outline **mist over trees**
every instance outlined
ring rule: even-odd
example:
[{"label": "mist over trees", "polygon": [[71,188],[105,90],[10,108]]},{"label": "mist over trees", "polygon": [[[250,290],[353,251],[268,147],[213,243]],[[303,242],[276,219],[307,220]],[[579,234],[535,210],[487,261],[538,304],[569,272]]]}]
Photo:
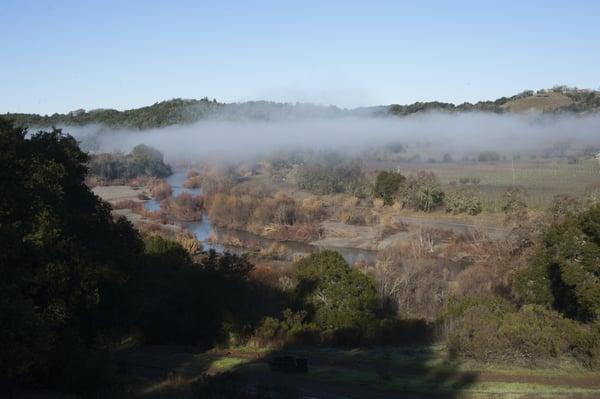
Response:
[{"label": "mist over trees", "polygon": [[130,153],[126,155],[118,153],[105,153],[95,154],[90,157],[89,168],[89,172],[94,176],[107,181],[122,179],[130,179],[141,176],[147,176],[161,178],[167,177],[172,174],[172,170],[170,166],[164,162],[164,157],[162,153],[156,149],[152,147],[141,144],[134,147]]},{"label": "mist over trees", "polygon": [[225,120],[260,120],[265,121],[290,119],[348,117],[380,117],[388,115],[403,117],[431,112],[453,113],[470,112],[505,113],[511,112],[509,105],[513,102],[526,98],[544,97],[551,93],[561,94],[569,99],[570,103],[547,110],[538,109],[542,112],[561,113],[587,113],[600,111],[600,92],[561,86],[536,91],[528,90],[509,97],[504,97],[491,101],[480,101],[474,104],[469,103],[455,104],[435,101],[429,102],[417,102],[407,105],[397,104],[350,109],[301,103],[292,104],[263,101],[252,101],[240,103],[220,103],[215,99],[209,100],[207,96],[199,100],[177,98],[134,109],[120,111],[112,109],[77,110],[64,114],[41,115],[22,113],[8,113],[1,116],[14,121],[16,125],[25,127],[80,126],[99,124],[112,128],[149,129],[181,124],[190,124],[201,120],[214,118]]}]

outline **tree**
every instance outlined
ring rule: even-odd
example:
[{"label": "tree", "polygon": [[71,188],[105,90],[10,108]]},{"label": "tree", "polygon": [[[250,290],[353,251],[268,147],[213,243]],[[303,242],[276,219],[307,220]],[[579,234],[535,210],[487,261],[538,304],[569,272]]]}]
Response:
[{"label": "tree", "polygon": [[377,293],[373,280],[359,271],[350,267],[339,253],[332,251],[324,251],[312,255],[298,262],[296,275],[297,285],[297,295],[304,309],[310,309],[310,316],[323,330],[334,330],[361,326],[374,319],[377,305]]},{"label": "tree", "polygon": [[420,171],[413,175],[409,176],[401,191],[401,196],[404,204],[419,210],[427,212],[432,210],[443,203],[444,197],[444,193],[434,173],[425,171]]},{"label": "tree", "polygon": [[516,285],[519,292],[526,301],[544,304],[552,307],[569,317],[584,321],[600,316],[600,248],[600,206],[597,205],[579,215],[567,214],[549,227],[544,236],[543,244],[529,267],[516,275]]},{"label": "tree", "polygon": [[92,155],[89,164],[90,173],[94,175],[107,180],[122,179],[129,179],[144,175],[163,178],[172,174],[171,167],[163,162],[163,154],[159,151],[152,147],[141,144],[135,147],[130,154],[126,155],[118,153],[109,154],[107,153]]},{"label": "tree", "polygon": [[374,197],[383,199],[385,205],[393,205],[394,199],[400,188],[406,179],[402,174],[392,171],[380,171],[377,176],[373,189],[373,193]]},{"label": "tree", "polygon": [[497,152],[493,151],[483,151],[478,154],[478,161],[481,162],[492,162],[499,161],[501,157],[500,156]]},{"label": "tree", "polygon": [[[0,312],[2,319],[0,326],[0,375],[8,377],[15,377],[35,370],[39,372],[55,372],[54,366],[68,363],[69,346],[78,345],[88,348],[99,332],[122,327],[117,310],[126,293],[125,284],[141,250],[141,242],[129,223],[122,219],[114,222],[109,206],[94,195],[84,183],[87,168],[88,156],[80,150],[75,139],[58,129],[47,132],[39,132],[27,137],[27,132],[0,118],[0,242]],[[69,334],[77,338],[71,340],[60,339]]]}]

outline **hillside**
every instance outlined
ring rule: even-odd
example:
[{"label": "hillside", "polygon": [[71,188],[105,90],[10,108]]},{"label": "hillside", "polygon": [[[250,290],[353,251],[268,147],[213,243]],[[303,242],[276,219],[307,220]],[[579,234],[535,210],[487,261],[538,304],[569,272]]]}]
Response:
[{"label": "hillside", "polygon": [[156,103],[150,106],[121,111],[112,109],[78,110],[63,114],[44,115],[20,113],[9,113],[0,115],[12,120],[18,125],[30,127],[71,126],[81,126],[91,124],[100,124],[112,128],[148,129],[178,124],[186,124],[209,118],[228,120],[291,120],[317,117],[322,118],[334,117],[343,115],[361,117],[393,115],[398,116],[408,116],[416,113],[436,111],[447,112],[470,112],[475,111],[501,113],[534,111],[545,112],[600,112],[600,92],[559,86],[549,90],[526,91],[510,97],[504,97],[491,101],[480,101],[474,104],[465,103],[457,105],[435,101],[431,102],[418,102],[407,105],[394,104],[387,106],[362,107],[349,110],[336,107],[301,103],[292,104],[261,101],[252,101],[240,103],[222,103],[204,98],[199,100],[175,99]]},{"label": "hillside", "polygon": [[521,112],[531,110],[533,109],[545,112],[552,111],[570,106],[575,103],[569,96],[560,92],[550,92],[548,93],[537,93],[524,97],[520,97],[509,101],[501,106],[502,109],[512,112]]}]

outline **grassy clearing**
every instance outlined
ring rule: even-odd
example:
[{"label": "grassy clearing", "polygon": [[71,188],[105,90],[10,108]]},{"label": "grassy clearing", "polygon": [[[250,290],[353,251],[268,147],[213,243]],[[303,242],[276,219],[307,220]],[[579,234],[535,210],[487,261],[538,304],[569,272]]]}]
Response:
[{"label": "grassy clearing", "polygon": [[[284,353],[308,358],[310,365],[309,374],[293,377],[302,383],[322,384],[341,390],[347,389],[350,393],[353,387],[358,387],[385,395],[402,392],[435,397],[439,395],[447,395],[460,398],[482,398],[486,397],[509,398],[541,397],[548,398],[576,397],[585,398],[600,397],[600,373],[581,369],[566,361],[558,363],[552,368],[540,368],[510,367],[506,365],[482,365],[450,358],[444,346],[426,347],[353,349],[312,348],[289,350]],[[266,363],[238,359],[230,363],[225,362],[221,365],[231,364],[231,368],[249,376],[273,377]],[[250,353],[251,349],[246,349],[244,353]]]},{"label": "grassy clearing", "polygon": [[[556,194],[569,194],[579,197],[583,195],[586,187],[600,182],[600,164],[595,160],[584,160],[574,164],[570,164],[565,160],[542,159],[536,160],[501,161],[492,163],[470,162],[436,163],[387,165],[394,168],[398,167],[405,172],[420,169],[430,170],[435,173],[446,190],[450,190],[462,187],[473,187],[480,191],[485,211],[496,212],[500,210],[501,198],[505,190],[512,185],[522,186],[526,188],[528,192],[527,203],[532,208],[541,208],[547,206]],[[460,185],[461,178],[478,179],[480,183],[476,186],[470,185],[464,186]]]}]

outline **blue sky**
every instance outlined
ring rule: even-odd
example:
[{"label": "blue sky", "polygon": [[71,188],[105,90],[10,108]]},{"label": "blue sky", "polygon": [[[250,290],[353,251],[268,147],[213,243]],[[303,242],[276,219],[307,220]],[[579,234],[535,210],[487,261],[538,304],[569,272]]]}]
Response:
[{"label": "blue sky", "polygon": [[457,102],[491,99],[529,89],[539,89],[559,84],[598,89],[600,85],[600,1],[438,1],[220,1],[56,1],[1,0],[0,48],[3,54],[0,64],[0,112],[64,112],[80,108],[132,108],[175,97],[190,98],[213,97],[225,102],[261,99],[295,102],[299,101],[338,105],[346,107],[433,100]]}]

